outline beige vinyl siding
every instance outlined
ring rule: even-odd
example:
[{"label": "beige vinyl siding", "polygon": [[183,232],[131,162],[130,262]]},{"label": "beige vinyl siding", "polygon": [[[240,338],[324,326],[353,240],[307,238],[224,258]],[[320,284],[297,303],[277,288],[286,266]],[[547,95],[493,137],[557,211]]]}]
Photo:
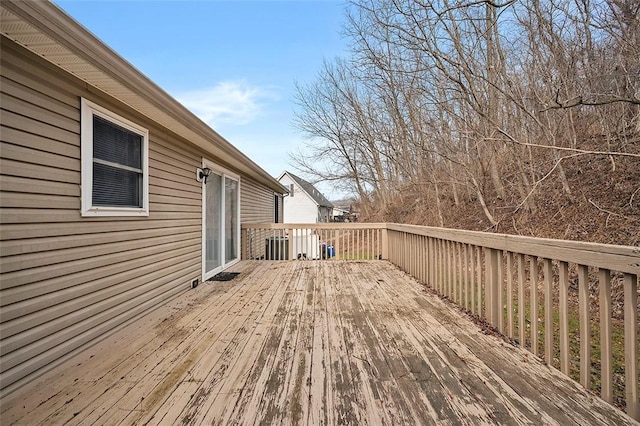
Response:
[{"label": "beige vinyl siding", "polygon": [[273,191],[248,178],[241,179],[241,223],[249,223],[266,222],[270,223],[274,221],[275,206],[274,205],[274,195]]},{"label": "beige vinyl siding", "polygon": [[[165,129],[156,127],[134,111],[127,109],[2,37],[0,168],[0,385],[4,394],[129,321],[188,289],[190,281],[201,276],[201,186],[195,179],[195,170],[201,163],[203,153]],[[84,218],[80,216],[80,97],[85,97],[149,129],[149,186],[150,214],[148,218],[113,217]]]},{"label": "beige vinyl siding", "polygon": [[283,223],[283,222],[284,210],[283,212],[284,207],[283,196],[281,195],[277,195],[278,211],[278,215],[277,222],[279,223]]},{"label": "beige vinyl siding", "polygon": [[[248,179],[241,180],[241,223],[262,223],[266,222],[270,223],[274,221],[275,208],[273,191],[267,188],[262,187],[255,181]],[[253,257],[265,256],[265,241],[261,237],[250,241],[245,241],[244,244],[251,244],[249,251]]]}]

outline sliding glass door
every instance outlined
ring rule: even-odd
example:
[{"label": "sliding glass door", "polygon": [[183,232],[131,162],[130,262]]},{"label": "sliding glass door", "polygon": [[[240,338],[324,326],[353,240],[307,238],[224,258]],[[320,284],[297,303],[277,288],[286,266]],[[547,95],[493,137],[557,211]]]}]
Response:
[{"label": "sliding glass door", "polygon": [[239,260],[239,222],[239,177],[206,162],[202,165],[212,170],[203,188],[203,279],[206,280],[225,268]]}]

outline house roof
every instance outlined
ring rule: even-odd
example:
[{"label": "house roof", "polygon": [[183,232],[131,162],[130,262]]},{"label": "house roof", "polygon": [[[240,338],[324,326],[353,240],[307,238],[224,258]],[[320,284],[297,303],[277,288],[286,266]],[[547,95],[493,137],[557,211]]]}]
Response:
[{"label": "house roof", "polygon": [[315,187],[314,185],[307,181],[285,170],[278,179],[280,181],[285,174],[289,175],[289,177],[293,180],[314,200],[318,206],[325,207],[334,207],[332,203],[319,191]]},{"label": "house roof", "polygon": [[48,1],[4,1],[0,2],[0,32],[5,36],[87,83],[91,87],[116,99],[146,116],[151,120],[168,129],[240,172],[256,180],[278,193],[286,193],[286,189],[268,173],[162,89],[54,4]]}]

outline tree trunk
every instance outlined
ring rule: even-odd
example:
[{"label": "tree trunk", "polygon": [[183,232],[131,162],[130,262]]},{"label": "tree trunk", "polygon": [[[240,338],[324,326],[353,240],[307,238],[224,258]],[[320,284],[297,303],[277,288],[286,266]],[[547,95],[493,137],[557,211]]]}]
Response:
[{"label": "tree trunk", "polygon": [[472,182],[476,190],[476,194],[480,203],[482,208],[485,215],[489,221],[495,228],[499,223],[493,216],[489,211],[485,201],[484,197],[476,179],[472,175]]}]

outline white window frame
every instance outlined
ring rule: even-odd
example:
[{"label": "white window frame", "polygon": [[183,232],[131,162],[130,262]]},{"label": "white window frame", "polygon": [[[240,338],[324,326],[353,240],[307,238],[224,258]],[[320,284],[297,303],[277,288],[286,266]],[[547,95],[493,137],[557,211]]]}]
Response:
[{"label": "white window frame", "polygon": [[[149,130],[84,98],[81,98],[81,215],[85,217],[108,216],[149,216],[149,183],[148,158]],[[130,131],[142,136],[142,168],[143,176],[142,193],[143,199],[141,208],[131,207],[122,207],[94,206],[92,201],[93,185],[93,120],[93,116],[98,116]]]}]

